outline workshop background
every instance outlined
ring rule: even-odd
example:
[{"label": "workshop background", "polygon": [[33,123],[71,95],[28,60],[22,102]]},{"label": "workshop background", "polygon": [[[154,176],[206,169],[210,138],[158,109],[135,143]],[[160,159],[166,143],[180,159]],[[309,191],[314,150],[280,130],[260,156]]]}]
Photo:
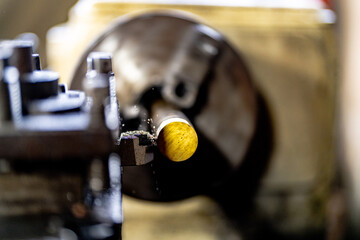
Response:
[{"label": "workshop background", "polygon": [[[357,93],[350,80],[344,88],[339,78],[353,80],[357,73],[344,66],[354,69],[354,59],[348,60],[347,53],[358,37],[350,34],[356,31],[349,24],[357,21],[352,19],[356,9],[360,10],[359,4],[354,1],[346,1],[338,6],[335,2],[310,0],[306,1],[274,1],[273,5],[264,1],[231,1],[225,6],[218,6],[212,1],[199,1],[195,4],[185,1],[133,1],[17,0],[0,0],[0,39],[12,39],[25,32],[33,32],[40,38],[39,53],[43,56],[42,65],[59,72],[64,83],[69,83],[82,54],[92,41],[115,19],[129,13],[168,9],[184,11],[195,15],[202,21],[220,31],[239,51],[261,96],[264,112],[263,135],[265,139],[258,152],[264,152],[262,166],[254,166],[260,170],[254,172],[256,180],[249,179],[249,185],[255,184],[252,211],[246,220],[239,216],[244,210],[236,205],[242,203],[244,183],[239,184],[233,183],[212,198],[205,196],[198,196],[175,202],[149,202],[124,196],[124,209],[123,240],[138,239],[196,239],[200,240],[217,239],[237,240],[249,235],[263,239],[269,230],[279,238],[305,239],[309,236],[314,238],[341,239],[347,227],[344,198],[348,196],[348,207],[357,209],[357,179],[356,175],[357,157],[353,140],[358,136],[351,132],[359,109],[354,102],[351,109],[346,107],[349,101],[357,101],[350,97]],[[357,215],[355,210],[349,221],[357,227]],[[345,119],[338,118],[340,112]],[[340,137],[346,140],[341,143]]]}]

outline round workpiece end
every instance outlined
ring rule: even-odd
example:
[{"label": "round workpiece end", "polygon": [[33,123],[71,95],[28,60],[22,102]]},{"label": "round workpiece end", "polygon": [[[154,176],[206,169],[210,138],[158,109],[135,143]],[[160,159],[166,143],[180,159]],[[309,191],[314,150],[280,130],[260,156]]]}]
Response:
[{"label": "round workpiece end", "polygon": [[186,123],[182,122],[175,121],[167,124],[161,129],[158,135],[158,145],[160,152],[172,161],[177,162],[184,161],[190,158],[195,152],[197,148],[198,144],[198,138],[196,132],[193,127]]}]

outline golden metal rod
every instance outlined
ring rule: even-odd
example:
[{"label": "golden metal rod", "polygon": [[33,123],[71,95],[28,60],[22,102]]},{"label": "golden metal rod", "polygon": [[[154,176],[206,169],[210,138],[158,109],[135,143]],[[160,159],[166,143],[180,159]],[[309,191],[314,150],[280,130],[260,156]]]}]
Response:
[{"label": "golden metal rod", "polygon": [[175,109],[170,105],[164,102],[156,102],[152,107],[152,117],[156,132],[157,142],[160,152],[164,155],[170,160],[176,162],[184,161],[190,158],[195,152],[197,148],[198,144],[198,138],[195,129],[185,115],[180,111]]}]

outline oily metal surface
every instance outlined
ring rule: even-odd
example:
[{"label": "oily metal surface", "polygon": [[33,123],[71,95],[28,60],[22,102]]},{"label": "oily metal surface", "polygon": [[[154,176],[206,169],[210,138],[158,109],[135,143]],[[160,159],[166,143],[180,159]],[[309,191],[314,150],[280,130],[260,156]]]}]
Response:
[{"label": "oily metal surface", "polygon": [[[216,185],[228,177],[231,172],[240,166],[253,135],[255,129],[256,111],[256,101],[255,92],[244,64],[238,54],[224,38],[221,53],[208,77],[201,86],[195,105],[191,108],[183,111],[194,125],[199,137],[199,146],[194,156],[187,161],[180,163],[172,163],[160,156],[152,163],[141,167],[125,167],[123,178],[125,192],[136,197],[154,200],[170,200],[182,198],[206,191],[210,187]],[[176,52],[181,44],[182,37],[187,29],[199,23],[185,15],[175,12],[153,12],[135,16],[126,16],[119,19],[92,44],[84,54],[72,79],[71,89],[81,89],[86,70],[86,56],[93,51],[101,51],[113,53],[113,67],[116,78],[117,92],[120,108],[136,105],[138,100],[144,92],[153,86],[162,84]]]}]

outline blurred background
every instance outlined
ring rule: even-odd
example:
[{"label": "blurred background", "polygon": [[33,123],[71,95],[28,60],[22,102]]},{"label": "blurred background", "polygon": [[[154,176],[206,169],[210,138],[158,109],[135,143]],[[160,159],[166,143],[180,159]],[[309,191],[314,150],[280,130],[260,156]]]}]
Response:
[{"label": "blurred background", "polygon": [[18,1],[2,0],[0,3],[0,7],[1,11],[0,18],[1,39],[12,39],[25,32],[34,32],[40,39],[40,46],[39,53],[44,56],[44,65],[46,62],[46,35],[48,30],[55,25],[64,22],[68,19],[68,14],[69,10],[76,2],[75,0],[55,1],[33,1],[31,2],[23,0]]},{"label": "blurred background", "polygon": [[70,84],[82,55],[92,42],[119,17],[130,19],[138,14],[156,10],[166,11],[173,10],[184,12],[193,18],[220,31],[241,56],[251,76],[261,100],[258,129],[255,135],[256,142],[251,146],[244,165],[231,180],[207,195],[202,195],[179,201],[155,203],[125,196],[123,235],[125,239],[266,239],[268,235],[281,239],[357,239],[360,222],[360,152],[358,147],[360,114],[358,57],[360,53],[359,40],[360,2],[355,0],[338,1],[302,0],[244,0],[212,1],[128,0],[61,0],[0,0],[0,39],[12,39],[25,32],[35,33],[39,38],[38,52],[42,55],[42,65],[60,73],[62,82]]}]

